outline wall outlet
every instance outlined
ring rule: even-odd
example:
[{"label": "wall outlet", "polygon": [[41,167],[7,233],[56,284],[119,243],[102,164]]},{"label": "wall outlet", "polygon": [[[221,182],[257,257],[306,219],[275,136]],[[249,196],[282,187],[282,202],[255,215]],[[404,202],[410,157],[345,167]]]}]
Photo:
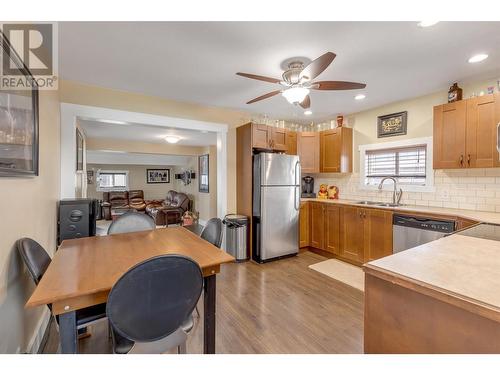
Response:
[{"label": "wall outlet", "polygon": [[438,195],[439,197],[439,199],[449,199],[449,191],[447,190],[441,190]]}]

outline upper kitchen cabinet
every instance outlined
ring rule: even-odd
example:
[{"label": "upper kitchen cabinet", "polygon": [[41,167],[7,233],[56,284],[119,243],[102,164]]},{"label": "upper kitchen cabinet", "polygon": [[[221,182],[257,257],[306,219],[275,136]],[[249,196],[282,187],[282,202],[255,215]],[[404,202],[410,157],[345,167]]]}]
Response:
[{"label": "upper kitchen cabinet", "polygon": [[286,142],[287,150],[286,148],[286,153],[290,155],[297,155],[297,132],[293,131],[287,131],[286,134],[287,135]]},{"label": "upper kitchen cabinet", "polygon": [[434,159],[433,163],[434,169],[441,169],[462,168],[464,164],[466,128],[466,101],[457,101],[459,102],[449,103],[434,107],[433,149]]},{"label": "upper kitchen cabinet", "polygon": [[498,94],[491,94],[434,107],[434,169],[480,168],[495,167],[500,166],[497,148],[497,126],[500,121],[500,102]]},{"label": "upper kitchen cabinet", "polygon": [[327,173],[348,173],[352,172],[352,144],[353,140],[351,128],[341,127],[320,132],[320,172]]},{"label": "upper kitchen cabinet", "polygon": [[466,152],[465,161],[466,167],[478,168],[495,167],[500,165],[497,147],[497,127],[500,121],[500,101],[498,95],[487,95],[467,100],[466,144]]},{"label": "upper kitchen cabinet", "polygon": [[285,129],[281,128],[273,127],[269,127],[270,131],[271,148],[276,151],[283,151],[283,152],[287,151],[287,132]]},{"label": "upper kitchen cabinet", "polygon": [[271,133],[269,127],[265,125],[257,124],[252,124],[252,147],[262,149],[271,149]]},{"label": "upper kitchen cabinet", "polygon": [[298,132],[297,135],[297,152],[300,158],[302,173],[320,173],[320,137],[318,132]]}]

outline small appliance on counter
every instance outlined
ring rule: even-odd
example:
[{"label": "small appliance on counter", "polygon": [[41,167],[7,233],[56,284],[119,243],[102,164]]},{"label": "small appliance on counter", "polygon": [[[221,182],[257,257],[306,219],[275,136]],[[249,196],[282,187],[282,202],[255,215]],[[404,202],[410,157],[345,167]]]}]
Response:
[{"label": "small appliance on counter", "polygon": [[317,196],[314,192],[314,178],[310,176],[306,176],[302,178],[302,188],[301,197],[304,198],[314,198]]}]

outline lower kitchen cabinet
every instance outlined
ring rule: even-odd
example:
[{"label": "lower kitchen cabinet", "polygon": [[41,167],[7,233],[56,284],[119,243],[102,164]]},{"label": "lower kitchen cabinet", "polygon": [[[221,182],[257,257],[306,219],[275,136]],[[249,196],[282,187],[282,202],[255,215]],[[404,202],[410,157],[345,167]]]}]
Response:
[{"label": "lower kitchen cabinet", "polygon": [[391,211],[375,209],[363,209],[364,233],[364,253],[365,255],[364,262],[366,262],[381,258],[392,254],[393,242],[393,237],[392,218],[393,214]]},{"label": "lower kitchen cabinet", "polygon": [[326,204],[318,202],[310,202],[310,246],[324,251],[325,237],[325,206]]},{"label": "lower kitchen cabinet", "polygon": [[332,253],[336,255],[341,255],[340,246],[340,212],[341,210],[339,206],[332,204],[327,204],[325,219],[325,247],[325,251]]},{"label": "lower kitchen cabinet", "polygon": [[310,206],[308,202],[302,202],[300,206],[299,219],[299,248],[308,247],[310,243]]},{"label": "lower kitchen cabinet", "polygon": [[344,258],[361,264],[364,260],[364,226],[363,213],[364,209],[352,206],[345,206],[341,208],[340,229],[340,240],[341,250],[340,255]]}]

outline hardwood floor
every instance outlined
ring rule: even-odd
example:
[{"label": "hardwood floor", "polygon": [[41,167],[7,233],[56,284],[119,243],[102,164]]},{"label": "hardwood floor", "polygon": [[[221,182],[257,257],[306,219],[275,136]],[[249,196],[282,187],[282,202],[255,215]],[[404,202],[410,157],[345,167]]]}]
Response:
[{"label": "hardwood floor", "polygon": [[[334,280],[308,268],[308,265],[327,259],[319,255],[309,252],[302,252],[296,257],[281,260],[260,265],[252,262],[224,265],[221,273],[217,278],[217,328],[216,353],[363,353],[363,293],[358,290]],[[91,337],[79,341],[79,349],[81,353],[111,353],[111,346],[108,340],[107,321],[90,327]],[[203,322],[198,319],[188,341],[188,353],[202,353]],[[55,353],[58,345],[58,334],[53,324],[43,353]],[[203,303],[199,303],[199,308],[202,316]]]}]

